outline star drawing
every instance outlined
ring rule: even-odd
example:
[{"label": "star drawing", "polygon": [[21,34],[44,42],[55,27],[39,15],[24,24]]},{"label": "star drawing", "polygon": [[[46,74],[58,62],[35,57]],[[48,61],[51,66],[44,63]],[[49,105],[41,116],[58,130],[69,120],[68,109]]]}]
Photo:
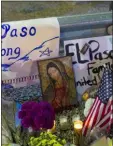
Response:
[{"label": "star drawing", "polygon": [[51,56],[50,55],[53,51],[48,48],[47,49],[43,51],[38,51],[42,54],[38,57],[41,57],[45,55],[47,56]]}]

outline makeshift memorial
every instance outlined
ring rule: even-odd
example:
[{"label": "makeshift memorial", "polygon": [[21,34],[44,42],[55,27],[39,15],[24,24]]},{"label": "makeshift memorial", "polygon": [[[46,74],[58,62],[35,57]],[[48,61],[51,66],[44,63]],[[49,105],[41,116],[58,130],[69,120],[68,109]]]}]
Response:
[{"label": "makeshift memorial", "polygon": [[[68,40],[64,41],[64,47],[65,55],[68,56],[72,56],[74,72],[75,74],[76,85],[77,91],[77,96],[80,102],[82,100],[82,96],[85,92],[89,88],[93,86],[98,86],[98,85],[100,82],[101,77],[101,73],[103,73],[104,68],[106,67],[109,69],[113,69],[112,62],[113,57],[112,54],[113,53],[112,46],[112,36],[111,35],[107,36],[103,36],[99,37],[87,38],[72,40]],[[85,55],[83,51],[84,46],[85,46],[87,51],[85,51]],[[84,44],[87,44],[86,47]],[[105,66],[104,65],[105,63]],[[95,92],[96,94],[96,91]]]},{"label": "makeshift memorial", "polygon": [[112,77],[113,72],[112,70],[105,68],[100,85],[100,86],[96,95],[96,99],[94,100],[93,105],[92,105],[90,110],[85,120],[82,132],[84,136],[87,136],[93,128],[98,127],[103,128],[101,129],[106,129],[106,131],[109,131],[110,129],[110,127],[113,123],[112,124],[113,120],[113,116],[112,118],[113,112],[112,108],[113,104],[113,101],[112,103],[113,97],[113,75]]},{"label": "makeshift memorial", "polygon": [[[2,134],[3,146],[54,146],[89,146],[88,144],[89,140],[94,140],[91,146],[95,146],[99,141],[102,145],[101,138],[110,145],[111,143],[111,139],[107,139],[101,128],[103,125],[103,120],[108,120],[109,125],[106,124],[109,130],[110,129],[112,117],[111,97],[107,95],[112,93],[111,86],[111,77],[110,75],[109,87],[101,87],[105,89],[104,90],[109,88],[109,92],[101,90],[106,93],[106,97],[102,98],[100,97],[101,91],[97,92],[100,108],[97,103],[96,109],[106,107],[106,113],[94,109],[92,117],[90,117],[97,98],[94,100],[97,89],[100,84],[101,74],[106,65],[108,69],[113,69],[111,62],[113,52],[111,49],[111,36],[107,36],[101,37],[84,39],[82,44],[81,40],[77,40],[72,44],[71,48],[67,41],[65,45],[67,57],[53,58],[55,57],[59,57],[59,39],[60,33],[59,24],[56,18],[46,19],[24,21],[27,27],[23,27],[23,23],[19,22],[15,23],[2,23],[2,94],[3,109],[2,110]],[[76,88],[74,78],[72,63],[74,64],[75,78],[77,79],[76,83],[78,92],[76,95]],[[98,113],[101,118],[96,121],[92,118]],[[20,42],[20,47],[15,46],[16,42]],[[104,103],[104,102],[105,98],[110,100]],[[83,101],[78,104],[78,99]],[[56,113],[57,109],[63,109]],[[26,43],[28,48],[25,51]],[[73,50],[75,54],[72,58]],[[30,45],[25,42],[31,42]],[[89,135],[89,139],[87,137],[87,132]],[[95,127],[99,129],[95,131]],[[109,78],[109,73],[106,74]],[[111,111],[108,113],[108,108]],[[104,80],[108,79],[107,76]],[[20,31],[17,31],[19,27]],[[42,35],[44,31],[45,35]],[[41,86],[40,83],[40,78],[41,80]],[[43,23],[45,21],[48,23]],[[98,63],[102,65],[97,65]],[[107,80],[106,82],[108,86]],[[109,137],[111,137],[111,133]],[[108,106],[103,105],[104,104]]]},{"label": "makeshift memorial", "polygon": [[55,110],[70,106],[77,103],[76,94],[76,90],[75,86],[74,77],[72,66],[72,61],[71,57],[62,57],[60,58],[52,59],[40,61],[38,62],[40,77],[41,81],[41,85],[43,94],[43,100],[45,100],[52,104]]}]

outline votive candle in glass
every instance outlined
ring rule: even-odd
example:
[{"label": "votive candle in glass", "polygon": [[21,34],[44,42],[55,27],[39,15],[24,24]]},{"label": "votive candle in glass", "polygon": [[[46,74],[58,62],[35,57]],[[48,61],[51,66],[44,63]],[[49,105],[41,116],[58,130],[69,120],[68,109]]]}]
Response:
[{"label": "votive candle in glass", "polygon": [[60,126],[61,130],[67,130],[68,128],[68,117],[66,116],[60,116],[59,122],[60,120]]},{"label": "votive candle in glass", "polygon": [[80,120],[78,120],[74,122],[74,128],[75,132],[80,133],[81,133],[83,126],[83,122]]}]

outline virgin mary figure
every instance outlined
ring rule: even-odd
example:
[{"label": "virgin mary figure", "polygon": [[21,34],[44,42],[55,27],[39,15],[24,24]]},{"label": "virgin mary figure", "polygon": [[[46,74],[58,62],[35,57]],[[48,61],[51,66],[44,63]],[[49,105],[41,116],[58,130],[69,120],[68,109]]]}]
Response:
[{"label": "virgin mary figure", "polygon": [[72,104],[75,104],[77,102],[76,95],[76,91],[74,79],[73,73],[71,78],[67,73],[64,65],[61,61],[57,60],[52,60],[54,61],[49,62],[47,65],[46,69],[48,78],[49,78],[50,83],[46,89],[44,93],[44,100],[46,100],[50,102],[55,109],[64,107],[69,106]]}]

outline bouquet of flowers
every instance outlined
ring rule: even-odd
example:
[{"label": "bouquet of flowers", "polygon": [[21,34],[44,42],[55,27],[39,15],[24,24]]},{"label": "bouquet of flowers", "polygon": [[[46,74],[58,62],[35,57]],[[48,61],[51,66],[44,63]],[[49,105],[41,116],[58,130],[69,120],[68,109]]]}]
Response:
[{"label": "bouquet of flowers", "polygon": [[52,128],[54,124],[55,116],[54,110],[51,105],[47,102],[39,102],[29,101],[25,103],[24,103],[21,108],[21,112],[20,110],[18,115],[21,120],[21,123],[22,127],[27,128],[31,127],[34,131],[37,131],[41,129],[50,129]]}]

